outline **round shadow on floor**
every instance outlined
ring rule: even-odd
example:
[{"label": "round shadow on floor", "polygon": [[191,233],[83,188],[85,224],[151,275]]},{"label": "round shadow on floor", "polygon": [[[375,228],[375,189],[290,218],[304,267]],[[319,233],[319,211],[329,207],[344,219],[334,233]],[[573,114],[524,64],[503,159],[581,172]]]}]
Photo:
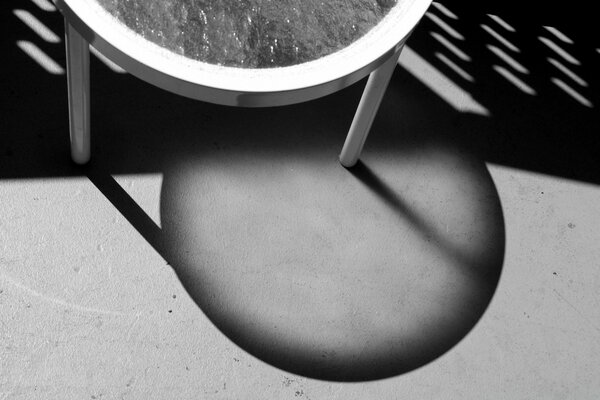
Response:
[{"label": "round shadow on floor", "polygon": [[[435,140],[414,138],[391,149],[378,145],[354,169],[341,168],[335,156],[339,140],[323,141],[315,134],[313,151],[277,145],[269,148],[221,133],[213,135],[220,142],[207,151],[193,152],[174,163],[164,178],[161,202],[161,224],[167,243],[167,257],[182,283],[201,309],[226,336],[255,357],[284,370],[313,378],[337,381],[363,381],[395,376],[427,364],[452,348],[471,330],[483,314],[496,288],[502,267],[505,241],[504,222],[498,194],[484,163],[454,145]],[[264,141],[277,140],[277,134],[264,134]]]}]

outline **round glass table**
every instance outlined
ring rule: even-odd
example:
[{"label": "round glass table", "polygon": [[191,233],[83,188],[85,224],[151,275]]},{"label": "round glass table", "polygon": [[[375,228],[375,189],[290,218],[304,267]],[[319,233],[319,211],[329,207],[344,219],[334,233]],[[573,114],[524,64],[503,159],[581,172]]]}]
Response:
[{"label": "round glass table", "polygon": [[431,0],[251,0],[234,1],[180,0],[150,1],[144,0],[53,0],[65,19],[71,148],[72,159],[77,163],[83,164],[90,160],[90,125],[89,44],[130,73],[156,86],[187,97],[218,104],[248,107],[264,107],[293,104],[318,98],[342,89],[370,75],[340,156],[341,163],[348,168],[357,161],[403,45],[430,5]]}]

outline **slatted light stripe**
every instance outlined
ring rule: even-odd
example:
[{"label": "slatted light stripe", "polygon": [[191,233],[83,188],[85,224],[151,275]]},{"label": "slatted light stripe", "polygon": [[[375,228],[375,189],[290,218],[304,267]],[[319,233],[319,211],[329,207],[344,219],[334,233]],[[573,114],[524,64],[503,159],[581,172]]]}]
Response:
[{"label": "slatted light stripe", "polygon": [[470,82],[474,82],[474,78],[463,69],[456,64],[445,56],[445,55],[438,52],[437,51],[434,55],[455,72],[464,79]]},{"label": "slatted light stripe", "polygon": [[538,37],[538,39],[548,47],[551,49],[560,56],[567,61],[575,65],[580,65],[580,62],[567,52],[555,43],[549,39],[544,37]]},{"label": "slatted light stripe", "polygon": [[486,47],[509,65],[518,72],[525,74],[529,73],[528,69],[521,64],[498,47],[491,45],[487,45]]},{"label": "slatted light stripe", "polygon": [[55,61],[38,47],[34,44],[28,41],[21,41],[16,42],[17,46],[39,65],[48,72],[55,75],[61,75],[65,73],[65,69]]},{"label": "slatted light stripe", "polygon": [[451,18],[452,19],[458,19],[458,16],[452,12],[446,7],[442,4],[438,2],[432,2],[432,5],[436,8],[447,17]]},{"label": "slatted light stripe", "polygon": [[506,30],[510,32],[514,32],[517,30],[501,18],[499,16],[491,14],[487,14],[488,16],[489,17]]},{"label": "slatted light stripe", "polygon": [[581,86],[586,87],[588,86],[587,82],[580,77],[572,71],[562,64],[559,61],[552,58],[548,58],[548,61],[559,70]]},{"label": "slatted light stripe", "polygon": [[593,108],[593,104],[588,100],[576,91],[563,81],[557,78],[552,78],[551,81],[566,93],[581,104],[589,108]]},{"label": "slatted light stripe", "polygon": [[119,73],[123,74],[127,72],[118,65],[111,60],[109,59],[93,47],[89,45],[90,52],[95,56],[104,64],[115,73]]},{"label": "slatted light stripe", "polygon": [[573,44],[574,42],[567,36],[556,28],[549,26],[544,26],[544,28],[555,36],[560,40],[568,44]]},{"label": "slatted light stripe", "polygon": [[459,40],[464,40],[464,36],[462,35],[444,21],[434,14],[429,12],[428,12],[424,15],[427,17],[436,24],[447,33],[451,36]]},{"label": "slatted light stripe", "polygon": [[490,27],[484,24],[481,25],[482,30],[483,29],[503,45],[510,50],[517,53],[520,53],[520,49],[518,48],[513,44]]},{"label": "slatted light stripe", "polygon": [[433,37],[444,46],[462,60],[467,61],[471,61],[471,58],[465,53],[456,46],[449,41],[443,36],[435,32],[431,32],[432,37]]},{"label": "slatted light stripe", "polygon": [[46,0],[30,0],[43,11],[52,12],[56,11],[56,8],[50,1]]},{"label": "slatted light stripe", "polygon": [[536,95],[536,91],[528,85],[505,68],[494,64],[493,69],[497,72],[516,87],[525,93],[531,95]]},{"label": "slatted light stripe", "polygon": [[45,41],[51,43],[59,43],[62,39],[40,21],[32,14],[25,10],[17,9],[13,10],[13,14]]}]

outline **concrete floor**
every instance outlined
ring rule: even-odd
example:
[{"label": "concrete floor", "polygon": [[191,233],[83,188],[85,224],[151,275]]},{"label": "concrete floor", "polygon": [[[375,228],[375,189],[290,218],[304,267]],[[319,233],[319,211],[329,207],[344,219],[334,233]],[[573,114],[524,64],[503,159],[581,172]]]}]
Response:
[{"label": "concrete floor", "polygon": [[299,105],[270,109],[237,109],[196,102],[161,91],[96,58],[92,59],[93,162],[83,169],[69,162],[62,20],[46,0],[10,0],[1,5],[3,69],[0,123],[0,399],[111,399],[116,398],[315,399],[455,399],[594,399],[600,397],[600,186],[599,92],[600,43],[586,33],[589,25],[562,12],[525,12],[505,2],[470,8],[449,1],[434,5],[410,40],[392,80],[359,165],[347,171],[336,160],[364,82],[329,97]]}]

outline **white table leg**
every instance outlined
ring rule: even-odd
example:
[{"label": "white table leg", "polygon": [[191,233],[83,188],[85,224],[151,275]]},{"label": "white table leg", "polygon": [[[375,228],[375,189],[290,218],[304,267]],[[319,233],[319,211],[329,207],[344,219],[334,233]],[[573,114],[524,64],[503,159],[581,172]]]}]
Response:
[{"label": "white table leg", "polygon": [[68,95],[70,131],[71,155],[74,162],[80,164],[84,164],[88,162],[90,158],[90,89],[89,66],[89,45],[71,25],[65,21],[66,56],[67,62]]},{"label": "white table leg", "polygon": [[355,165],[358,160],[374,119],[393,73],[404,44],[403,42],[398,50],[382,65],[370,74],[345,142],[339,158],[341,163],[344,167],[351,167]]}]

